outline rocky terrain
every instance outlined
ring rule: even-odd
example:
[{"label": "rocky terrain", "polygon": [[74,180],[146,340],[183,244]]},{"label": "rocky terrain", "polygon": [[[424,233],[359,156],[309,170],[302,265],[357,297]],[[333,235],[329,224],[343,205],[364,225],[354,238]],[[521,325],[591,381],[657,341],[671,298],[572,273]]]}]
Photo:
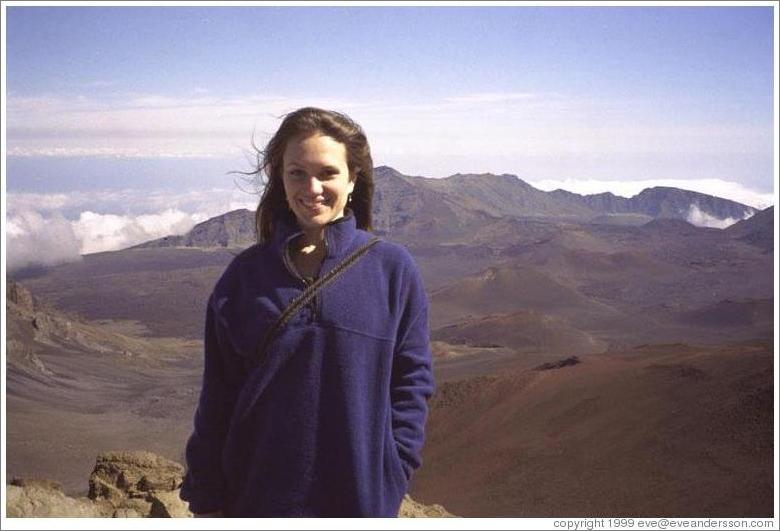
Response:
[{"label": "rocky terrain", "polygon": [[200,383],[200,343],[196,341],[143,336],[143,327],[133,323],[87,321],[78,316],[61,312],[42,303],[19,284],[8,279],[6,307],[6,397],[7,411],[6,468],[8,476],[47,478],[60,482],[67,493],[81,493],[84,473],[92,466],[96,454],[110,448],[123,449],[147,448],[170,459],[181,460],[183,441],[188,435]]},{"label": "rocky terrain", "polygon": [[652,345],[570,358],[532,368],[504,370],[489,375],[440,384],[432,402],[422,466],[414,479],[411,495],[423,502],[437,500],[459,515],[473,517],[554,517],[562,515],[648,517],[771,517],[773,513],[773,349],[771,341],[701,347],[682,344]]},{"label": "rocky terrain", "polygon": [[[536,190],[513,176],[458,175],[437,182],[378,167],[375,218],[378,234],[407,245],[421,269],[428,294],[437,391],[433,399],[423,466],[413,478],[409,492],[422,503],[441,504],[461,516],[615,516],[765,516],[771,513],[772,379],[774,211],[771,207],[724,230],[693,226],[685,220],[692,205],[713,217],[738,219],[754,213],[748,206],[676,189],[650,189],[630,200],[605,194],[590,196]],[[254,240],[252,212],[236,211],[204,222],[187,234],[120,251],[85,255],[82,262],[15,274],[7,281],[7,476],[46,478],[59,482],[66,496],[89,497],[84,482],[98,453],[143,448],[180,463],[200,387],[202,331],[205,303],[212,286],[234,255]]]},{"label": "rocky terrain", "polygon": [[[472,321],[523,310],[568,327],[573,349],[585,338],[594,345],[643,343],[649,341],[700,341],[748,338],[770,331],[772,287],[773,207],[724,230],[694,226],[682,219],[683,205],[698,205],[712,215],[741,216],[754,212],[748,206],[676,189],[650,190],[629,200],[581,195],[567,200],[582,216],[560,204],[559,194],[538,191],[513,176],[456,176],[440,181],[400,175],[390,168],[377,168],[375,221],[379,234],[407,245],[418,263],[432,299],[432,327],[469,327]],[[82,262],[15,276],[42,298],[67,311],[89,318],[140,322],[153,336],[201,338],[204,303],[213,284],[232,257],[254,240],[252,213],[243,209],[201,223],[186,236],[172,237],[122,251],[87,255]],[[744,306],[752,317],[739,326],[717,327],[701,325],[706,321],[690,318],[697,312],[714,312],[730,303]],[[617,215],[641,220],[641,225],[615,221]],[[527,205],[528,211],[513,209],[507,203]]]},{"label": "rocky terrain", "polygon": [[[186,518],[193,516],[186,503],[179,498],[179,494],[185,469],[181,464],[146,451],[125,451],[121,452],[106,452],[98,456],[88,482],[87,496],[73,497],[65,495],[60,484],[52,480],[14,478],[7,487],[6,515],[11,518],[40,517],[107,517],[122,518],[141,517]],[[453,517],[440,505],[427,506],[414,501],[408,494],[403,501],[399,511],[399,517]]]},{"label": "rocky terrain", "polygon": [[774,208],[770,207],[749,218],[741,221],[727,228],[726,232],[740,240],[756,246],[765,252],[770,254],[773,249],[774,231]]}]

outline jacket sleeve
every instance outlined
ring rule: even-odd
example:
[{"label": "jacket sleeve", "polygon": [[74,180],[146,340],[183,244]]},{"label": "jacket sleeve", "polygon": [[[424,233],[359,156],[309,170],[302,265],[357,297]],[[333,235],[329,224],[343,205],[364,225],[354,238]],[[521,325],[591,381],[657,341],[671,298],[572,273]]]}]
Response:
[{"label": "jacket sleeve", "polygon": [[410,256],[411,266],[408,271],[408,290],[405,290],[405,303],[399,326],[398,337],[394,354],[391,384],[392,429],[396,445],[408,480],[412,474],[422,463],[421,452],[424,441],[424,432],[428,411],[428,401],[434,390],[434,381],[432,369],[432,357],[429,344],[428,305],[421,277]]},{"label": "jacket sleeve", "polygon": [[204,366],[202,388],[194,420],[194,430],[187,443],[186,450],[187,472],[184,479],[180,495],[183,500],[188,501],[190,510],[194,513],[205,513],[224,509],[226,500],[226,487],[222,471],[221,460],[223,450],[238,392],[234,373],[235,369],[229,366],[227,355],[228,344],[221,336],[211,296],[207,308],[204,342]]}]

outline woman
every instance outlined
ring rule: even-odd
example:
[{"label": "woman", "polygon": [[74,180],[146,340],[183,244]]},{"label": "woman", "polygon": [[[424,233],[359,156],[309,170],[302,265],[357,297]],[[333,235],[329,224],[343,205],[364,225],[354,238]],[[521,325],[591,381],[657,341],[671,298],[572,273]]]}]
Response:
[{"label": "woman", "polygon": [[[307,107],[287,115],[259,159],[258,171],[268,178],[256,215],[259,243],[242,252],[229,265],[212,292],[207,308],[203,386],[187,451],[188,470],[180,494],[196,515],[212,516],[395,517],[413,471],[420,466],[428,399],[433,391],[426,299],[420,275],[409,253],[401,246],[384,241],[370,243],[374,167],[363,130],[343,114]],[[325,277],[357,249],[365,253],[274,331],[273,326],[286,307],[320,276]]]}]

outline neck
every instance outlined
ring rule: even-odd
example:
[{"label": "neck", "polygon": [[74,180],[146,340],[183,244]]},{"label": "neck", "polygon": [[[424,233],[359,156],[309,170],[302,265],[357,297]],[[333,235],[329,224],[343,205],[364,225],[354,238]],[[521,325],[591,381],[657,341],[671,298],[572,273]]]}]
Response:
[{"label": "neck", "polygon": [[325,237],[324,229],[322,228],[303,230],[303,234],[300,240],[300,243],[302,247],[312,246],[317,247],[321,246],[323,244]]}]

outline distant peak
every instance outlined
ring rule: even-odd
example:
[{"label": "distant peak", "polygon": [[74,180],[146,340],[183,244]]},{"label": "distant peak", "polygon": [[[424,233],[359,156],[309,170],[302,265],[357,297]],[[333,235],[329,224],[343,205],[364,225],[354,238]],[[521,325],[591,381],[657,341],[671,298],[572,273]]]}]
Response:
[{"label": "distant peak", "polygon": [[704,193],[681,188],[666,186],[653,186],[642,190],[637,196],[650,196],[669,195],[671,194],[687,196],[696,195],[701,196],[714,197]]},{"label": "distant peak", "polygon": [[446,179],[451,179],[456,181],[465,180],[472,180],[486,182],[506,182],[512,184],[519,183],[524,186],[529,187],[532,186],[516,175],[504,173],[502,174],[495,174],[488,172],[482,173],[457,173],[445,178]]},{"label": "distant peak", "polygon": [[603,192],[592,194],[587,194],[587,197],[602,197],[613,198],[618,197],[617,195],[609,191],[605,191],[607,192]]},{"label": "distant peak", "polygon": [[387,175],[403,176],[400,172],[393,168],[389,166],[385,165],[381,165],[374,168],[374,174],[380,176],[389,176]]},{"label": "distant peak", "polygon": [[212,224],[216,222],[226,221],[231,220],[243,218],[247,213],[251,213],[254,211],[244,208],[235,209],[213,217],[196,224],[198,226]]},{"label": "distant peak", "polygon": [[649,197],[666,196],[670,194],[681,193],[693,193],[682,189],[664,186],[652,186],[654,187],[645,188],[634,197]]}]

